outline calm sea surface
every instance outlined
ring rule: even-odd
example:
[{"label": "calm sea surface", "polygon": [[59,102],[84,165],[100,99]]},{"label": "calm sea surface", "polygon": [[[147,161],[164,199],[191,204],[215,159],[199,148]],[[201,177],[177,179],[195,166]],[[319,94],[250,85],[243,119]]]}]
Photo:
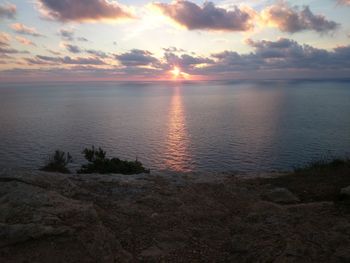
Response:
[{"label": "calm sea surface", "polygon": [[0,167],[36,168],[43,164],[48,155],[57,149],[71,152],[77,165],[83,162],[81,154],[82,149],[91,145],[100,146],[107,151],[108,155],[128,159],[138,159],[153,170],[200,171],[257,171],[288,170],[311,161],[329,157],[350,155],[350,82],[312,81],[285,82],[281,81],[260,82],[155,83],[51,83],[29,84],[0,84]]}]

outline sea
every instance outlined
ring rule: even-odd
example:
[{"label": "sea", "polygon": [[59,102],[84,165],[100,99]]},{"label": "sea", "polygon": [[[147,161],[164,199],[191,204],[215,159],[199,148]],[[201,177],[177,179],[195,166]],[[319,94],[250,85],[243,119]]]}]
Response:
[{"label": "sea", "polygon": [[198,172],[258,172],[289,171],[315,161],[350,156],[350,81],[319,80],[300,80],[286,81],[276,80],[259,81],[133,82],[78,82],[0,83],[0,168],[39,169],[56,149],[71,153],[74,159],[73,167],[78,167],[85,162],[82,153],[83,149],[91,146],[100,147],[107,152],[107,156],[130,160],[137,159],[153,171]]}]

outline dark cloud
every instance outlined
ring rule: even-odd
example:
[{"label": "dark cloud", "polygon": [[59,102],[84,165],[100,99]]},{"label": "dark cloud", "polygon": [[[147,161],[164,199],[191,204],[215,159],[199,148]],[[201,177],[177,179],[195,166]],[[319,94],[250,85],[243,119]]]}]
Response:
[{"label": "dark cloud", "polygon": [[314,15],[308,6],[300,8],[296,6],[291,6],[285,2],[280,2],[276,4],[268,7],[262,12],[262,16],[265,21],[270,25],[276,26],[278,28],[282,31],[291,33],[295,33],[301,31],[307,30],[311,30],[323,33],[335,30],[339,27],[339,24],[333,21],[327,20],[325,16],[321,15]]},{"label": "dark cloud", "polygon": [[134,49],[129,52],[121,54],[115,55],[115,57],[122,65],[127,66],[144,66],[157,64],[159,62],[158,59],[153,56],[151,52],[143,50],[135,49]]},{"label": "dark cloud", "polygon": [[296,41],[284,38],[282,38],[277,41],[268,41],[264,40],[260,41],[254,41],[250,39],[249,39],[245,42],[256,49],[255,55],[262,58],[282,58],[288,56],[297,57],[302,55],[304,51],[303,46],[299,45]]},{"label": "dark cloud", "polygon": [[262,72],[267,76],[277,72],[284,74],[279,76],[278,74],[274,77],[289,77],[297,72],[312,73],[313,76],[324,77],[329,73],[326,72],[333,72],[330,74],[338,74],[337,71],[342,72],[350,72],[350,46],[339,47],[329,51],[322,49],[318,49],[308,45],[301,45],[293,40],[283,38],[276,41],[258,41],[248,40],[247,43],[254,47],[255,51],[248,54],[238,54],[237,52],[227,51],[211,55],[216,62],[200,70],[204,74],[229,74],[237,72],[253,77]]},{"label": "dark cloud", "polygon": [[77,40],[81,42],[89,42],[87,41],[89,40],[84,37],[78,37]]},{"label": "dark cloud", "polygon": [[4,61],[8,59],[13,59],[14,57],[8,55],[3,53],[0,53],[1,55],[1,57],[3,60]]},{"label": "dark cloud", "polygon": [[104,64],[106,63],[98,58],[84,57],[80,57],[72,58],[68,56],[62,57],[55,57],[38,55],[36,57],[32,58],[27,58],[26,61],[31,64],[36,64],[40,65],[45,64],[58,64],[79,65],[106,65]]},{"label": "dark cloud", "polygon": [[2,4],[4,5],[0,5],[0,18],[14,19],[16,14],[16,6],[12,4]]},{"label": "dark cloud", "polygon": [[175,47],[171,47],[167,48],[163,48],[163,50],[166,52],[174,52],[172,53],[181,52],[185,52],[185,50],[184,49],[180,49]]},{"label": "dark cloud", "polygon": [[32,58],[26,58],[23,60],[27,61],[28,64],[35,65],[57,65],[62,63],[62,58],[58,57],[45,56],[41,55],[38,55]]},{"label": "dark cloud", "polygon": [[37,37],[39,37],[43,35],[39,34],[35,28],[29,27],[23,24],[19,23],[15,23],[11,25],[11,29],[15,31],[15,32],[19,34],[32,36]]},{"label": "dark cloud", "polygon": [[92,55],[102,58],[107,58],[108,56],[105,52],[97,50],[95,50],[89,49],[91,50],[86,50],[86,52]]},{"label": "dark cloud", "polygon": [[78,65],[76,64],[83,65],[105,65],[105,62],[98,58],[86,58],[84,57],[72,58],[68,56],[67,56],[63,58],[62,61],[65,64],[73,64]]},{"label": "dark cloud", "polygon": [[62,21],[87,21],[112,20],[124,18],[133,18],[132,14],[124,7],[114,1],[113,2],[106,0],[42,0],[38,0],[39,5],[41,10],[46,15],[51,18]]},{"label": "dark cloud", "polygon": [[75,32],[73,30],[69,29],[61,29],[60,31],[59,29],[58,35],[61,36],[62,39],[66,41],[74,41],[76,39],[77,41],[82,42],[89,42],[87,41],[89,40],[84,37],[77,37],[75,38]]},{"label": "dark cloud", "polygon": [[74,31],[67,29],[62,29],[59,31],[59,35],[60,35],[62,39],[69,41],[73,41],[74,39]]},{"label": "dark cloud", "polygon": [[174,66],[179,66],[182,70],[187,71],[191,70],[193,67],[202,64],[210,64],[214,62],[213,60],[209,58],[199,57],[192,56],[187,54],[183,54],[179,56],[174,53],[170,52],[165,52],[164,57],[166,61],[166,65],[171,68]]},{"label": "dark cloud", "polygon": [[0,47],[0,54],[16,54],[21,53],[21,52],[15,49],[6,47]]},{"label": "dark cloud", "polygon": [[33,65],[48,65],[52,64],[53,65],[57,63],[58,62],[52,62],[43,60],[36,58],[24,58],[24,60],[28,63],[26,64]]},{"label": "dark cloud", "polygon": [[59,57],[54,57],[48,56],[38,55],[37,54],[36,59],[42,60],[40,61],[52,62],[57,63],[61,61],[62,59]]},{"label": "dark cloud", "polygon": [[10,47],[8,43],[6,42],[2,43],[1,40],[1,33],[0,36],[0,56],[3,61],[7,60],[6,64],[7,63],[12,60],[13,60],[12,63],[14,63],[18,64],[18,61],[15,60],[15,55],[22,54],[29,54],[29,52],[28,51],[18,50]]},{"label": "dark cloud", "polygon": [[[165,77],[174,66],[178,66],[182,72],[192,75],[200,75],[219,79],[242,78],[248,79],[261,78],[281,78],[285,79],[298,78],[342,78],[350,76],[350,46],[341,46],[331,50],[321,49],[306,45],[287,38],[282,38],[275,41],[247,39],[246,43],[254,49],[251,53],[240,54],[234,51],[225,51],[213,54],[208,57],[204,57],[189,53],[165,52],[163,57],[156,58],[151,52],[144,50],[134,50],[114,56],[122,66],[111,64],[107,64],[108,60],[104,60],[102,51],[90,50],[85,50],[92,57],[48,56],[39,55],[29,58],[24,58],[28,64],[42,66],[43,70],[55,67],[52,72],[59,74],[61,67],[63,79],[68,74],[80,73],[89,78],[88,73],[101,77],[129,78],[158,78]],[[19,51],[8,48],[0,48],[0,54],[6,55],[17,54]]]},{"label": "dark cloud", "polygon": [[47,49],[47,51],[54,55],[61,55],[61,53],[60,52],[49,49]]},{"label": "dark cloud", "polygon": [[67,50],[72,53],[77,54],[77,53],[81,53],[81,50],[79,46],[78,48],[78,46],[66,43],[64,45]]},{"label": "dark cloud", "polygon": [[236,52],[232,51],[226,51],[218,53],[212,55],[212,58],[215,59],[215,63],[212,64],[207,67],[197,70],[202,74],[205,72],[212,74],[229,74],[235,72],[249,72],[253,70],[258,70],[262,60],[258,58],[252,54],[242,55]]},{"label": "dark cloud", "polygon": [[159,76],[161,72],[157,69],[139,68],[132,68],[131,70],[128,68],[117,68],[113,67],[109,68],[101,68],[97,66],[91,65],[73,65],[68,68],[54,67],[48,67],[43,64],[41,68],[31,69],[16,68],[7,70],[0,71],[0,81],[10,81],[16,78],[16,81],[41,80],[52,81],[65,79],[63,80],[99,80],[97,79],[106,80],[106,79],[113,80],[130,80],[130,75],[132,75],[134,80],[138,79],[143,80],[146,78],[155,77]]},{"label": "dark cloud", "polygon": [[173,19],[173,20],[191,30],[201,29],[206,30],[231,31],[246,31],[253,28],[253,15],[248,11],[240,9],[235,6],[232,11],[217,7],[211,2],[205,2],[202,7],[194,3],[187,1],[176,1],[170,4],[160,3],[153,4],[156,6],[166,15]]}]

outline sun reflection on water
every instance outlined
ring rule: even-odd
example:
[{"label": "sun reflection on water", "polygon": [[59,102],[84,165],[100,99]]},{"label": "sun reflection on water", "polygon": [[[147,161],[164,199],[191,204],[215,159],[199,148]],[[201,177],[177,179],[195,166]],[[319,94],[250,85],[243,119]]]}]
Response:
[{"label": "sun reflection on water", "polygon": [[191,171],[191,156],[189,150],[189,141],[186,124],[185,114],[180,88],[177,86],[174,90],[169,109],[168,120],[167,134],[166,141],[166,147],[164,156],[165,162],[165,168],[167,169],[184,172]]}]

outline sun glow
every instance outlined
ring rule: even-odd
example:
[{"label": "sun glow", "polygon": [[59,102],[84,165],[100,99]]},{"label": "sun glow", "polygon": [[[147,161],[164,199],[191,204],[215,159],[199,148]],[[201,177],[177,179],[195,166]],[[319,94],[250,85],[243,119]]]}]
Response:
[{"label": "sun glow", "polygon": [[171,72],[174,78],[176,78],[180,77],[181,73],[181,71],[178,67],[174,66],[173,70],[171,70]]},{"label": "sun glow", "polygon": [[193,78],[188,74],[182,71],[178,66],[174,66],[172,70],[169,71],[169,73],[173,80],[188,80]]}]

